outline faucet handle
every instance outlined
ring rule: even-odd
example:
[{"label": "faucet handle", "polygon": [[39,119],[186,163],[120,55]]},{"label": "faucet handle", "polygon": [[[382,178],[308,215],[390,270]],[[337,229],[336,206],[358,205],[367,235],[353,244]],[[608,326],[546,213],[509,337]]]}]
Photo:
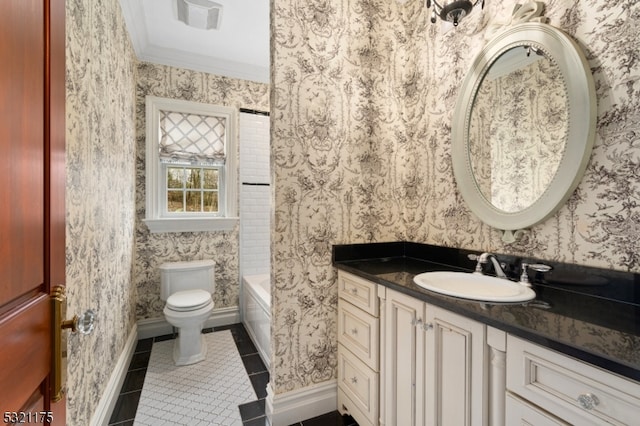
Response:
[{"label": "faucet handle", "polygon": [[520,278],[520,283],[529,287],[531,287],[531,283],[527,271],[527,267],[537,272],[549,272],[552,268],[551,266],[539,263],[533,264],[523,263],[522,264],[522,272]]},{"label": "faucet handle", "polygon": [[482,273],[481,259],[481,255],[479,255],[471,253],[467,255],[468,259],[473,261],[477,261],[474,273]]},{"label": "faucet handle", "polygon": [[527,269],[530,265],[526,263],[522,263],[522,270],[519,282],[524,285],[528,287],[531,287],[531,283],[529,278],[528,276]]},{"label": "faucet handle", "polygon": [[533,270],[537,272],[547,272],[551,271],[554,267],[544,264],[540,263],[536,263],[537,264],[524,264],[522,265],[526,265]]}]

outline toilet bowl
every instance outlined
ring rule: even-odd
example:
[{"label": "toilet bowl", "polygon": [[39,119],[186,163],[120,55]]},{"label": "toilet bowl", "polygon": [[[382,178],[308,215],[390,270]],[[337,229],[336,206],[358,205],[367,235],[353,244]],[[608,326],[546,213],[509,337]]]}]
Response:
[{"label": "toilet bowl", "polygon": [[161,278],[161,299],[166,302],[163,312],[168,323],[178,329],[178,336],[174,344],[173,358],[176,365],[187,365],[196,363],[205,359],[207,348],[201,332],[205,321],[210,317],[214,307],[214,303],[211,297],[215,287],[214,276],[214,262],[210,260],[203,261],[179,262],[164,263],[160,266]]}]

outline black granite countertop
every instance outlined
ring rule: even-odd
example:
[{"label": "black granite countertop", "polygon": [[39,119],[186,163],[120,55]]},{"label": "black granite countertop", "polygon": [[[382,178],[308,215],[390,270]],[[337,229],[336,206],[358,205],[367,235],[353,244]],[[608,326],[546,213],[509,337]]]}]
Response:
[{"label": "black granite countertop", "polygon": [[406,242],[349,245],[337,245],[333,247],[333,264],[337,268],[435,305],[468,317],[634,380],[640,381],[640,275],[638,274],[496,254],[511,279],[518,280],[521,262],[544,263],[553,267],[551,272],[530,274],[537,298],[525,304],[492,304],[446,296],[423,289],[412,282],[418,273],[443,270],[473,272],[476,262],[468,259],[467,254],[479,254],[472,251]]}]

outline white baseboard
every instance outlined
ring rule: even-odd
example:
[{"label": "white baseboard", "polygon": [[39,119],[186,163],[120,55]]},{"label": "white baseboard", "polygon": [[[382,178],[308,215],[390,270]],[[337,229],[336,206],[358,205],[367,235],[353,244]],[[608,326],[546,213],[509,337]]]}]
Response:
[{"label": "white baseboard", "polygon": [[337,410],[337,380],[334,379],[329,381],[288,392],[274,395],[270,382],[267,386],[266,413],[271,426],[285,426]]},{"label": "white baseboard", "polygon": [[[173,333],[173,327],[166,321],[164,317],[158,318],[144,319],[137,321],[138,331],[138,338],[143,339],[165,335]],[[224,308],[214,309],[210,317],[204,324],[204,328],[208,328],[233,324],[240,322],[239,306]]]},{"label": "white baseboard", "polygon": [[90,424],[93,426],[107,426],[118,398],[137,344],[138,338],[137,326],[135,323],[130,332],[124,347],[122,351],[105,389],[93,415]]}]

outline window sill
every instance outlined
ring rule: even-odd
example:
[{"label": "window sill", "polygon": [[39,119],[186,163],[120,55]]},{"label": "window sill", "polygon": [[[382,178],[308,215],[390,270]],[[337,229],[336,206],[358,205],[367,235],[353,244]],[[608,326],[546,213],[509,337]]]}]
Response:
[{"label": "window sill", "polygon": [[232,231],[238,222],[239,218],[235,217],[229,218],[215,217],[217,218],[172,218],[150,219],[145,219],[144,222],[152,233],[187,232],[199,232],[222,231]]}]

